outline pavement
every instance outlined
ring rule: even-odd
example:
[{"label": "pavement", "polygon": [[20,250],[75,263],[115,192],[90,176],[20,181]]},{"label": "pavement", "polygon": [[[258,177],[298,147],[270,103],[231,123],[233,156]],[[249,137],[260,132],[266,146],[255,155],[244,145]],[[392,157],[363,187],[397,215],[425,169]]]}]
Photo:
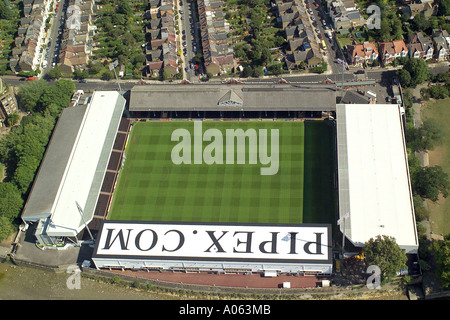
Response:
[{"label": "pavement", "polygon": [[[33,234],[33,230],[29,230],[25,232],[20,231],[16,237],[18,245],[17,246],[13,258],[18,262],[29,263],[31,264],[54,268],[59,268],[70,265],[81,264],[84,260],[89,259],[92,254],[93,250],[89,245],[75,246],[70,245],[65,250],[57,249],[40,249],[36,244],[36,240]],[[13,249],[13,245],[3,244],[0,247],[0,256],[5,257],[9,256]]]}]

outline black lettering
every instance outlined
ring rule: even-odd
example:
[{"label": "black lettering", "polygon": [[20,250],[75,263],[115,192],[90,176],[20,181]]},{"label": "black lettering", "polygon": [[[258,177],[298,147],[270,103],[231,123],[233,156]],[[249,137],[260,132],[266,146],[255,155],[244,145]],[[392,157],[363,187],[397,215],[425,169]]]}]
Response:
[{"label": "black lettering", "polygon": [[[322,254],[321,250],[322,246],[322,243],[321,238],[323,233],[315,233],[316,235],[316,242],[307,242],[304,246],[304,251],[308,254]],[[311,252],[309,248],[312,244],[316,244],[316,252]]]},{"label": "black lettering", "polygon": [[[141,251],[148,251],[152,249],[156,245],[158,238],[156,232],[150,229],[144,229],[138,233],[135,239],[135,242],[136,248],[140,250]],[[142,249],[140,245],[140,239],[142,235],[145,231],[151,231],[153,236],[153,240],[152,243],[148,249]]]},{"label": "black lettering", "polygon": [[290,235],[290,239],[291,241],[290,246],[290,250],[289,254],[297,254],[296,249],[296,235],[299,233],[293,232],[289,233]]},{"label": "black lettering", "polygon": [[123,233],[121,228],[120,231],[119,231],[112,241],[111,242],[112,232],[117,229],[107,229],[108,232],[107,237],[105,241],[105,245],[103,249],[107,250],[111,247],[118,237],[120,242],[121,250],[128,250],[128,244],[130,233],[132,229],[127,229],[128,231],[127,239],[125,243]]},{"label": "black lettering", "polygon": [[[277,236],[279,232],[271,232],[272,236],[272,240],[261,242],[259,249],[262,253],[267,253],[276,254],[277,242]],[[271,243],[271,250],[269,251],[266,250],[265,247],[268,243]]]},{"label": "black lettering", "polygon": [[240,233],[246,233],[247,235],[247,241],[240,241],[238,238],[237,242],[237,246],[241,245],[242,244],[246,244],[246,248],[245,251],[238,251],[234,248],[233,247],[233,252],[236,253],[252,253],[251,250],[252,234],[255,232],[251,232],[240,231],[236,232],[235,232],[233,236]]},{"label": "black lettering", "polygon": [[218,239],[214,236],[214,232],[216,231],[206,231],[210,237],[213,242],[213,244],[204,252],[210,252],[211,248],[214,246],[216,246],[217,250],[217,252],[221,252],[221,253],[225,252],[222,247],[219,243],[219,240],[229,231],[222,231],[223,234]]},{"label": "black lettering", "polygon": [[184,234],[181,232],[177,230],[169,230],[163,235],[167,235],[170,232],[176,232],[179,236],[179,241],[178,246],[174,249],[172,250],[166,249],[164,245],[163,246],[162,251],[165,251],[174,252],[178,250],[184,245],[185,239]]}]

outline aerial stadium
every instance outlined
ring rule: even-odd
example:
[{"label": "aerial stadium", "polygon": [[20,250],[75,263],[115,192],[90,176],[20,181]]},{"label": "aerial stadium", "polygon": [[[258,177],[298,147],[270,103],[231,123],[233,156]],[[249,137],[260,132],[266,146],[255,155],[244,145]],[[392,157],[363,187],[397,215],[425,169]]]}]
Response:
[{"label": "aerial stadium", "polygon": [[[41,244],[95,242],[92,260],[98,269],[113,269],[239,272],[264,272],[310,274],[332,274],[334,254],[340,250],[342,235],[352,248],[362,247],[369,238],[378,234],[393,235],[407,252],[417,252],[417,240],[406,156],[401,108],[397,105],[336,105],[336,89],[334,85],[242,84],[216,85],[163,85],[134,87],[126,100],[118,92],[95,92],[89,104],[64,111],[55,130],[22,216]],[[361,125],[368,114],[374,119]],[[66,155],[61,159],[57,157],[61,151]],[[49,174],[56,162],[56,170]]]}]

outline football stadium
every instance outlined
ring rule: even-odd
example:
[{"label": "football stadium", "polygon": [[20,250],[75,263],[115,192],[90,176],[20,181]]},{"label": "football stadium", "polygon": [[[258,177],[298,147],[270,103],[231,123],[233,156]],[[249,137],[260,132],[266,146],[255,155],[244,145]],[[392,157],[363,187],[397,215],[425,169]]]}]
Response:
[{"label": "football stadium", "polygon": [[406,252],[415,253],[418,246],[404,138],[402,108],[397,105],[336,105],[336,89],[334,85],[249,84],[195,85],[175,85],[134,86],[126,100],[118,92],[95,92],[87,105],[74,107],[64,111],[56,127],[21,217],[41,245],[91,242],[95,244],[92,260],[97,269],[114,269],[228,272],[265,272],[307,274],[332,274],[333,258],[342,251],[343,243],[350,250],[361,248],[368,239],[379,234],[393,235]]}]

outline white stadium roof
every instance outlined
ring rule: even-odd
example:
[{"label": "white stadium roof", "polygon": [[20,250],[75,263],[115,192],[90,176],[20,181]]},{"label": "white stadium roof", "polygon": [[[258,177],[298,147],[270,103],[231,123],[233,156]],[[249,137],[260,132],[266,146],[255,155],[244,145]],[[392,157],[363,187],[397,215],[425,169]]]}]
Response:
[{"label": "white stadium roof", "polygon": [[[336,115],[337,121],[338,165],[339,187],[339,213],[341,220],[340,227],[350,241],[357,246],[363,246],[366,241],[379,235],[385,235],[394,237],[401,248],[412,253],[417,251],[418,243],[408,165],[402,118],[402,110],[398,105],[390,104],[339,104]],[[348,213],[348,218],[342,218]]]},{"label": "white stadium roof", "polygon": [[[125,105],[125,100],[117,91],[94,92],[89,106],[80,106],[64,109],[48,147],[29,198],[21,218],[25,221],[36,221],[42,218],[49,218],[48,228],[45,232],[49,236],[76,236],[85,226],[84,222],[88,223],[92,219],[115,138]],[[83,220],[77,207],[78,202],[83,212]]]}]

